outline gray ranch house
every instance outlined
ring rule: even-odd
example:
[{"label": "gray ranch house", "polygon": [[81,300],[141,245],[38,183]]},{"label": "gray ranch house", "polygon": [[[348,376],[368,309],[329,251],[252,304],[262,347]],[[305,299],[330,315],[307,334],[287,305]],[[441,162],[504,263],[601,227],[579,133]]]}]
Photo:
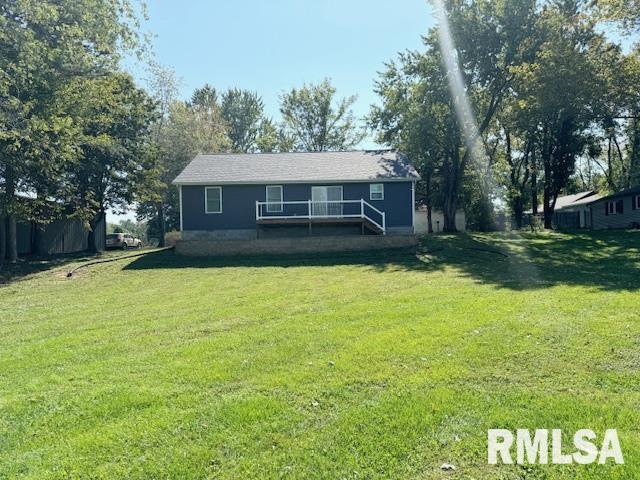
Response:
[{"label": "gray ranch house", "polygon": [[598,199],[590,204],[592,229],[615,229],[640,228],[640,186],[636,186]]},{"label": "gray ranch house", "polygon": [[319,152],[197,155],[173,182],[179,189],[182,240],[203,240],[246,239],[317,235],[363,235],[414,234],[415,183],[420,177],[405,155],[392,151],[350,151],[346,152]]}]

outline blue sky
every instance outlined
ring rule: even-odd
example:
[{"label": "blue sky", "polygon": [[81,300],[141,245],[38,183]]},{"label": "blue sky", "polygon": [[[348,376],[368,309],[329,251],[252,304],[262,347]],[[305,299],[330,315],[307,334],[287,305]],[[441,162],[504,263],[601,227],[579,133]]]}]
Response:
[{"label": "blue sky", "polygon": [[[278,94],[302,83],[316,83],[327,77],[331,79],[340,96],[359,95],[353,111],[360,117],[368,113],[370,105],[377,100],[373,92],[373,82],[378,71],[401,50],[420,48],[421,37],[434,22],[426,0],[276,0],[269,1],[247,0],[186,0],[181,2],[173,0],[148,0],[149,19],[144,28],[156,36],[152,40],[156,61],[174,69],[182,81],[180,95],[187,99],[193,90],[207,82],[219,89],[237,87],[257,91],[263,98],[267,115],[278,118]],[[139,67],[131,69],[138,78],[144,79],[145,73]],[[363,143],[364,147],[374,145],[370,139]]]},{"label": "blue sky", "polygon": [[[186,100],[197,87],[208,83],[220,90],[232,87],[254,90],[262,96],[267,116],[279,118],[278,95],[294,86],[331,79],[339,97],[358,95],[353,109],[358,118],[367,115],[371,104],[377,101],[373,88],[373,82],[386,61],[393,59],[400,50],[421,48],[421,37],[435,21],[426,0],[211,0],[148,0],[148,20],[142,28],[153,35],[152,46],[156,62],[174,69],[181,80],[180,96]],[[127,67],[143,84],[146,77],[144,65],[127,63]],[[134,218],[133,211],[125,215],[109,215],[110,223],[125,218]],[[377,146],[370,137],[360,144],[363,149]]]}]

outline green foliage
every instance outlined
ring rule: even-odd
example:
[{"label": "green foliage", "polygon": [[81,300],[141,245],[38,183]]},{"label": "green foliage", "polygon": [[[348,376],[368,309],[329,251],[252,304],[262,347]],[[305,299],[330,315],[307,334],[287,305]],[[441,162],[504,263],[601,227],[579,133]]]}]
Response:
[{"label": "green foliage", "polygon": [[257,142],[263,117],[264,104],[257,93],[249,91],[237,89],[231,89],[222,94],[221,109],[221,114],[228,127],[228,135],[231,145],[231,149],[235,152],[251,152],[256,150],[257,146]]},{"label": "green foliage", "polygon": [[[84,121],[79,118],[70,85],[82,85],[110,75],[117,70],[122,50],[143,51],[144,45],[138,33],[137,8],[128,0],[80,0],[73,2],[43,2],[8,0],[0,4],[0,180],[0,205],[10,215],[18,215],[38,221],[45,222],[62,213],[65,198],[74,194],[75,184],[69,181],[68,171],[75,169],[84,152],[81,143],[88,136],[84,130]],[[37,197],[28,202],[22,202],[15,192],[35,192]],[[15,236],[11,234],[9,254],[15,260]],[[100,142],[102,132],[93,131],[94,145]]]},{"label": "green foliage", "polygon": [[350,108],[356,100],[356,95],[339,100],[334,104],[336,89],[331,85],[330,80],[326,79],[318,85],[304,85],[300,88],[294,88],[280,97],[281,104],[280,109],[284,130],[284,136],[291,139],[292,149],[302,151],[348,150],[356,146],[364,137],[365,133],[358,126],[355,118]]},{"label": "green foliage", "polygon": [[147,225],[143,222],[138,222],[128,219],[123,219],[117,224],[107,223],[107,233],[127,233],[131,234],[145,242],[147,241]]}]

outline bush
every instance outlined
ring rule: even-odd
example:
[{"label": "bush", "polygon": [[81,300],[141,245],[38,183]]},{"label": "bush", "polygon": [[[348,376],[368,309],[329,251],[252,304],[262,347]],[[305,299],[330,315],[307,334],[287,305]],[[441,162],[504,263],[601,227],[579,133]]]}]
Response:
[{"label": "bush", "polygon": [[181,240],[181,232],[177,231],[171,231],[166,233],[165,238],[165,243],[167,247],[176,245],[177,241]]}]

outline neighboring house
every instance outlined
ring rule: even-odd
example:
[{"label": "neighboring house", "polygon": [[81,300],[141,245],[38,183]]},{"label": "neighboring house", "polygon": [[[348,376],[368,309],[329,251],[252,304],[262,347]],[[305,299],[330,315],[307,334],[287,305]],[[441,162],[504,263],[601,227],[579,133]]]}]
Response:
[{"label": "neighboring house", "polygon": [[[555,228],[579,229],[580,228],[591,228],[591,215],[590,204],[595,200],[601,198],[595,190],[590,190],[569,195],[559,196],[556,200],[553,219],[553,224]],[[539,215],[542,216],[543,208],[541,204],[538,208]],[[525,216],[531,217],[532,210],[525,211]]]},{"label": "neighboring house", "polygon": [[272,236],[355,234],[413,234],[414,228],[415,184],[419,176],[405,155],[391,151],[351,151],[347,152],[315,152],[293,153],[197,155],[173,182],[179,189],[182,240],[209,239],[245,239]]},{"label": "neighboring house", "polygon": [[636,186],[598,199],[590,204],[592,224],[592,229],[611,229],[640,228],[640,186]]},{"label": "neighboring house", "polygon": [[590,204],[601,197],[596,191],[591,190],[557,198],[554,213],[554,217],[553,222],[556,227],[565,228],[591,228],[591,217]]}]

